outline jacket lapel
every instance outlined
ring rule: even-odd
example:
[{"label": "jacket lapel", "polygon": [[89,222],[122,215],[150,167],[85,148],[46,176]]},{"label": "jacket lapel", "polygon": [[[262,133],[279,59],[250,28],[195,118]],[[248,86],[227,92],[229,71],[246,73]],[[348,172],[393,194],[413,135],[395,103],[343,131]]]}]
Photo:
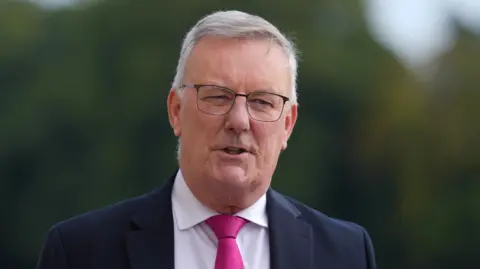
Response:
[{"label": "jacket lapel", "polygon": [[[132,218],[132,230],[126,234],[126,241],[127,251],[132,269],[174,269],[174,230],[171,195],[176,172],[167,183],[162,187],[145,196],[145,206]],[[312,267],[312,233],[311,226],[301,219],[301,214],[285,197],[269,188],[267,195],[267,212],[269,221],[270,255],[272,269],[307,269]]]},{"label": "jacket lapel", "polygon": [[130,264],[132,269],[174,269],[174,229],[171,199],[171,195],[175,174],[164,186],[154,191],[146,196],[145,204],[139,212],[132,218],[132,230],[126,234],[126,243]]},{"label": "jacket lapel", "polygon": [[310,225],[301,219],[301,212],[297,209],[285,198],[280,194],[270,189],[267,193],[267,212],[269,220],[270,256],[272,269],[307,269],[312,267],[312,257],[313,253],[312,238],[312,230]]}]

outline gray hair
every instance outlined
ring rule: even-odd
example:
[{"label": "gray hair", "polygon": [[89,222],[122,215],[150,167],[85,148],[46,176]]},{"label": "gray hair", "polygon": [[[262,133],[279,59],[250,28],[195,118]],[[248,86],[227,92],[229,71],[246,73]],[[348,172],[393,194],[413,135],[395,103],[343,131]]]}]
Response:
[{"label": "gray hair", "polygon": [[218,11],[204,17],[196,23],[186,35],[183,41],[175,76],[172,87],[177,90],[181,88],[183,82],[187,60],[196,43],[202,38],[208,36],[213,36],[231,38],[247,38],[251,39],[260,38],[269,39],[282,47],[288,59],[288,63],[291,75],[290,95],[291,104],[297,104],[297,77],[298,55],[294,44],[277,29],[273,24],[258,16],[235,10],[229,11]]},{"label": "gray hair", "polygon": [[[183,41],[172,87],[181,95],[180,90],[183,84],[183,80],[185,75],[186,64],[189,56],[194,47],[203,37],[212,36],[229,38],[266,39],[272,41],[282,47],[288,59],[288,66],[290,70],[291,77],[290,79],[291,83],[290,88],[291,92],[290,97],[290,105],[297,104],[297,85],[298,53],[293,42],[283,35],[278,28],[266,20],[258,16],[234,10],[228,11],[218,11],[208,15],[199,20],[190,30],[186,35]],[[179,137],[177,147],[177,158],[179,161],[181,144]]]}]

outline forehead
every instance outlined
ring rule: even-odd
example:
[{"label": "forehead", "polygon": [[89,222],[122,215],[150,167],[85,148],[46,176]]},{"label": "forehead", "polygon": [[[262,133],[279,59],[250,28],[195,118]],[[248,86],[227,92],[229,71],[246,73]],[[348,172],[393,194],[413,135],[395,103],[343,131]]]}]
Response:
[{"label": "forehead", "polygon": [[269,90],[283,94],[287,94],[289,89],[290,75],[288,64],[288,59],[282,48],[277,44],[265,39],[257,39],[255,40],[247,39],[211,37],[203,37],[196,45],[193,49],[187,61],[186,68],[185,79],[187,83],[217,84],[231,88],[237,91],[242,91]]}]

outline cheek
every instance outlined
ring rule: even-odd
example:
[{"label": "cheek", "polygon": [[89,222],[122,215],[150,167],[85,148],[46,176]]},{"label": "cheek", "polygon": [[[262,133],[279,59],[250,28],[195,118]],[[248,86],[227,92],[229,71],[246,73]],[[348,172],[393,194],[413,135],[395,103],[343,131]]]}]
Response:
[{"label": "cheek", "polygon": [[282,147],[284,134],[283,133],[283,129],[279,128],[279,126],[269,126],[267,125],[257,129],[256,138],[257,136],[257,142],[260,148],[261,153],[263,156],[264,161],[270,161],[276,159]]},{"label": "cheek", "polygon": [[199,141],[203,135],[200,128],[199,119],[199,115],[189,106],[182,109],[182,119],[181,123],[182,133],[182,140],[186,148],[185,150],[191,151],[195,151],[199,145]]},{"label": "cheek", "polygon": [[202,120],[201,116],[196,109],[195,104],[192,100],[192,102],[188,102],[190,103],[184,107],[182,115],[182,130],[183,130],[188,133],[188,136],[194,136],[198,134],[202,130],[201,128],[202,124]]},{"label": "cheek", "polygon": [[188,115],[183,123],[182,127],[183,131],[183,135],[189,139],[193,147],[197,148],[208,148],[215,141],[218,134],[219,130],[221,130],[221,122],[220,118],[212,118],[212,116],[204,114],[195,110],[191,110],[189,111],[185,111],[185,115]]}]

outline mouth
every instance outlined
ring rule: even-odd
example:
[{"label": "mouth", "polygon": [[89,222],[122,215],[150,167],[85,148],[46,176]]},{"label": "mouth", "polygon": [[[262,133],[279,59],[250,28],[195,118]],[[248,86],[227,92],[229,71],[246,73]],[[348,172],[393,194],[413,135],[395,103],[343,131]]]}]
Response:
[{"label": "mouth", "polygon": [[239,155],[244,153],[248,153],[248,151],[246,149],[237,147],[225,147],[227,148],[223,148],[222,151],[228,154],[233,155]]}]

